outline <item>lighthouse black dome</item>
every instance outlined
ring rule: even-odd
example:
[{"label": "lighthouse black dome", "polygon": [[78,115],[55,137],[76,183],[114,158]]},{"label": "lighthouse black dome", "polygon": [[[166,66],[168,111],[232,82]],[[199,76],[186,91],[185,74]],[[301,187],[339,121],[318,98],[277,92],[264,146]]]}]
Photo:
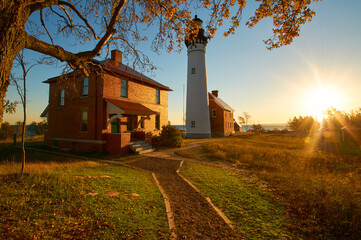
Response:
[{"label": "lighthouse black dome", "polygon": [[195,15],[195,17],[192,21],[196,23],[200,28],[197,35],[195,39],[193,38],[195,37],[191,35],[189,38],[189,39],[194,39],[190,41],[188,41],[187,37],[185,40],[185,44],[187,47],[192,44],[197,43],[207,44],[209,37],[205,36],[205,32],[202,26],[203,21],[196,16],[198,15]]},{"label": "lighthouse black dome", "polygon": [[197,23],[198,26],[199,24],[200,28],[203,22],[202,20],[197,17],[197,15],[195,15],[195,17],[192,21],[196,23]]}]

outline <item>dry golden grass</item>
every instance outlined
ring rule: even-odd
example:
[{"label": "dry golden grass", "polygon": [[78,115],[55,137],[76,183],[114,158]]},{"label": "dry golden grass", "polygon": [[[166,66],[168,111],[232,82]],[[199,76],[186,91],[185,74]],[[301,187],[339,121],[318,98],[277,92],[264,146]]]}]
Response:
[{"label": "dry golden grass", "polygon": [[[354,156],[326,153],[313,150],[313,145],[311,139],[282,136],[256,135],[252,136],[241,136],[229,139],[220,140],[203,144],[203,155],[201,150],[197,150],[196,158],[203,160],[228,162],[233,165],[248,169],[252,173],[267,181],[276,194],[280,196],[286,203],[286,208],[289,214],[289,228],[300,233],[306,238],[357,239],[361,234],[361,156]],[[180,153],[180,155],[193,155],[190,153]]]},{"label": "dry golden grass", "polygon": [[[169,239],[169,230],[162,196],[153,180],[151,174],[115,165],[91,161],[75,155],[56,152],[27,150],[27,161],[24,174],[20,174],[21,164],[19,160],[20,150],[11,144],[0,144],[0,239],[133,239],[137,238],[152,239]],[[131,195],[136,194],[136,198]]]},{"label": "dry golden grass", "polygon": [[[39,173],[48,172],[56,170],[63,170],[78,169],[88,167],[97,167],[105,164],[102,164],[97,162],[91,161],[87,161],[65,162],[53,162],[49,161],[51,162],[42,162],[30,163],[26,163],[25,173]],[[0,175],[19,173],[19,172],[21,168],[21,163],[12,161],[5,161],[0,164]]]},{"label": "dry golden grass", "polygon": [[[44,135],[35,135],[37,136],[30,137],[26,137],[25,140],[27,142],[43,142],[44,140]],[[0,144],[3,143],[13,143],[14,141],[12,137],[6,140],[0,140]],[[21,137],[18,136],[17,141],[17,143],[21,143]]]}]

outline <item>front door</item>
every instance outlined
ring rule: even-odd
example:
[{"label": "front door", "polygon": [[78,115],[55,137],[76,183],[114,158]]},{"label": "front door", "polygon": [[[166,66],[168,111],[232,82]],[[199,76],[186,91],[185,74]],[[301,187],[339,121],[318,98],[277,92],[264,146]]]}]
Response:
[{"label": "front door", "polygon": [[120,124],[119,122],[120,120],[121,119],[118,118],[114,119],[111,123],[111,133],[120,133]]}]

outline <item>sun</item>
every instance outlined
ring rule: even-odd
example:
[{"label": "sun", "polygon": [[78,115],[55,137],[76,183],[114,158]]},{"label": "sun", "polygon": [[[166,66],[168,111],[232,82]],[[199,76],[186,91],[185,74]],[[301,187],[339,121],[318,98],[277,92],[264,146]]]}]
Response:
[{"label": "sun", "polygon": [[318,120],[322,120],[325,116],[325,111],[330,108],[333,107],[337,109],[338,109],[342,108],[343,100],[343,99],[340,93],[335,89],[323,87],[319,87],[307,93],[305,99],[305,106],[308,112],[308,114],[318,119]]}]

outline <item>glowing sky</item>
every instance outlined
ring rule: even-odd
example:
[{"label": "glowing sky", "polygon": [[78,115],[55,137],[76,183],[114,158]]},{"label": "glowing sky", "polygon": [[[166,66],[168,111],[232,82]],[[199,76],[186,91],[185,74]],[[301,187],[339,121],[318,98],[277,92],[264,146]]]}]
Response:
[{"label": "glowing sky", "polygon": [[[267,20],[260,23],[253,29],[249,29],[244,26],[247,19],[254,13],[255,3],[248,4],[244,12],[242,23],[235,35],[224,38],[221,30],[216,35],[207,45],[207,59],[208,91],[219,89],[219,96],[235,110],[235,117],[246,111],[252,116],[251,123],[283,123],[293,116],[306,115],[315,115],[315,106],[312,102],[320,92],[326,91],[330,93],[320,97],[322,101],[331,95],[333,105],[339,109],[348,111],[356,108],[361,107],[361,7],[361,1],[357,0],[340,1],[336,0],[325,0],[317,3],[313,3],[312,8],[317,12],[313,20],[302,27],[300,37],[296,38],[292,45],[268,51],[262,41],[271,36],[272,23]],[[186,82],[187,55],[185,45],[181,54],[175,53],[169,54],[165,52],[159,55],[153,53],[147,48],[141,49],[148,54],[158,69],[151,77],[175,91],[169,92],[169,119],[172,124],[182,124],[183,112],[183,86]],[[40,121],[39,116],[48,103],[48,85],[41,82],[61,73],[61,69],[53,66],[36,66],[29,74],[28,96],[29,100],[28,111],[28,121]],[[13,123],[22,119],[22,112],[19,106],[16,114],[12,115],[5,114],[4,120]],[[19,99],[14,87],[10,87],[6,97],[12,100]],[[197,16],[206,21],[207,15],[198,9]],[[327,104],[318,102],[317,104]]]}]

